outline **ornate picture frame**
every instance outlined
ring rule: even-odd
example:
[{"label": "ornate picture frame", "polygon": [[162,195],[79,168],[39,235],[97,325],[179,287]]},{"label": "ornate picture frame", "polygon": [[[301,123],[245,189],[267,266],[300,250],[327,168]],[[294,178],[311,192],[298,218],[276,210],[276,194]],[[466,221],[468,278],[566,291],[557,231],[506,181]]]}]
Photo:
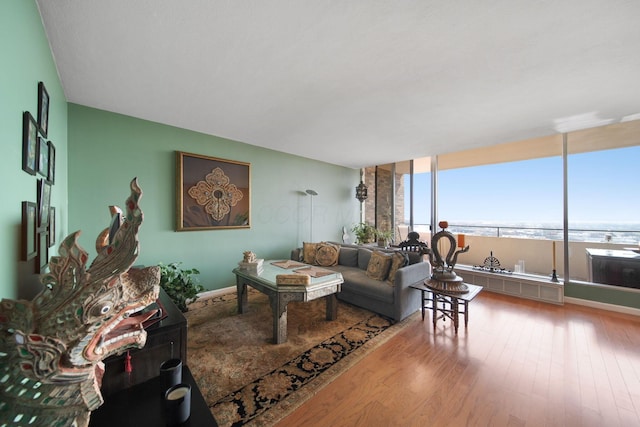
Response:
[{"label": "ornate picture frame", "polygon": [[34,258],[37,254],[37,223],[38,215],[37,206],[35,202],[22,201],[22,221],[21,238],[22,242],[21,261],[28,261]]},{"label": "ornate picture frame", "polygon": [[32,115],[27,110],[23,114],[23,148],[22,169],[31,175],[35,175],[38,165],[38,127],[36,122]]},{"label": "ornate picture frame", "polygon": [[49,95],[43,82],[38,82],[38,124],[41,135],[46,138],[48,134],[49,105],[50,101]]},{"label": "ornate picture frame", "polygon": [[250,228],[251,183],[250,163],[236,161],[177,151],[176,153],[176,231],[214,230],[219,229]]}]

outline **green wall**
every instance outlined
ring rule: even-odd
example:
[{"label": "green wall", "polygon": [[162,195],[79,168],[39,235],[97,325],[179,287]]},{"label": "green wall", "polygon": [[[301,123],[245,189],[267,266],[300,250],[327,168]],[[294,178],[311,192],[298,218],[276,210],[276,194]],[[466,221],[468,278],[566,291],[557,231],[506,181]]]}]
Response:
[{"label": "green wall", "polygon": [[[130,180],[136,176],[144,193],[140,203],[144,214],[144,222],[139,233],[141,248],[138,263],[148,265],[160,263],[182,262],[184,267],[194,267],[201,271],[200,281],[209,290],[236,284],[232,270],[242,258],[244,251],[251,250],[261,259],[289,258],[291,249],[310,239],[310,220],[311,198],[303,193],[308,188],[318,192],[313,201],[313,240],[340,240],[343,226],[350,228],[359,219],[359,204],[354,195],[354,188],[360,178],[358,170],[336,166],[229,140],[69,103],[69,231],[82,230],[81,245],[95,257],[95,237],[110,223],[109,204],[124,207],[124,200],[128,197]],[[251,228],[176,232],[176,179],[175,150],[251,163]]]},{"label": "green wall", "polygon": [[[37,202],[37,177],[22,171],[22,113],[28,110],[37,120],[37,89],[39,80],[44,82],[50,96],[49,129],[48,139],[54,142],[56,149],[56,180],[52,190],[52,204],[57,210],[56,219],[58,228],[57,241],[66,229],[67,205],[67,105],[36,4],[33,0],[0,1],[0,54],[2,65],[0,69],[0,180],[2,199],[0,205],[0,298],[32,297],[40,288],[38,277],[35,273],[35,259],[28,262],[20,262],[21,201]],[[50,252],[55,252],[53,246]]]}]

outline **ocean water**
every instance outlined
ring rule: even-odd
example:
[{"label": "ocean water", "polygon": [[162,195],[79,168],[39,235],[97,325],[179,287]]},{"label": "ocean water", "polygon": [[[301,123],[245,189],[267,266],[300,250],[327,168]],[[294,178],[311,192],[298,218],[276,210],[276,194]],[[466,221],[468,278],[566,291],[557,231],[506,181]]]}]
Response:
[{"label": "ocean water", "polygon": [[[563,240],[563,229],[561,224],[527,222],[513,223],[495,223],[484,221],[458,223],[450,222],[448,230],[454,234],[462,233],[470,235],[550,240]],[[604,242],[619,244],[628,244],[636,246],[640,244],[640,222],[634,223],[593,223],[569,224],[569,241],[594,242]],[[429,233],[429,224],[415,224],[414,229],[418,232]]]}]

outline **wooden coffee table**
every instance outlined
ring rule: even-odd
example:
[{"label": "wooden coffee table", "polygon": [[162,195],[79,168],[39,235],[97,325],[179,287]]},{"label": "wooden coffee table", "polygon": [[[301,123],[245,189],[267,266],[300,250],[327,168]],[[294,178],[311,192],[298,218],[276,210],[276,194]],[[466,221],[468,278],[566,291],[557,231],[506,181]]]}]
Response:
[{"label": "wooden coffee table", "polygon": [[246,312],[248,307],[248,300],[247,285],[267,295],[269,299],[273,315],[273,340],[276,345],[287,341],[287,306],[290,301],[309,301],[324,297],[326,301],[326,320],[333,320],[337,319],[337,302],[336,293],[341,291],[341,286],[343,279],[341,274],[333,272],[328,275],[320,277],[311,277],[310,284],[306,285],[276,285],[276,276],[282,274],[295,274],[295,270],[306,267],[303,265],[298,265],[288,269],[282,268],[271,264],[280,260],[264,260],[263,269],[259,275],[239,268],[234,269],[233,272],[236,276],[238,311],[241,314]]},{"label": "wooden coffee table", "polygon": [[467,293],[451,293],[438,287],[429,286],[429,279],[422,284],[411,285],[412,288],[420,290],[422,295],[422,320],[424,320],[426,309],[432,309],[432,323],[435,330],[437,320],[443,318],[450,318],[453,322],[456,335],[457,334],[459,325],[459,314],[464,315],[465,328],[467,327],[469,314],[469,304],[478,294],[482,290],[481,286],[465,283],[468,289]]}]

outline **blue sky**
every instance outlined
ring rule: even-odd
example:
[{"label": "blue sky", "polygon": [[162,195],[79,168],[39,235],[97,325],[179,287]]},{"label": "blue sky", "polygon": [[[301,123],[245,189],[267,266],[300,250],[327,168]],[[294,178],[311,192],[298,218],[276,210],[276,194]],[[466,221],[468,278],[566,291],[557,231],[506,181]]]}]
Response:
[{"label": "blue sky", "polygon": [[[473,224],[480,221],[490,221],[504,224],[518,222],[562,224],[562,159],[558,157],[547,158],[443,171],[439,171],[439,218],[458,224]],[[640,223],[640,189],[639,180],[640,146],[626,148],[569,155],[568,165],[569,177],[569,210],[570,224],[587,222],[608,223]],[[430,215],[430,174],[414,175],[415,192],[414,199],[414,224],[428,223]]]}]

